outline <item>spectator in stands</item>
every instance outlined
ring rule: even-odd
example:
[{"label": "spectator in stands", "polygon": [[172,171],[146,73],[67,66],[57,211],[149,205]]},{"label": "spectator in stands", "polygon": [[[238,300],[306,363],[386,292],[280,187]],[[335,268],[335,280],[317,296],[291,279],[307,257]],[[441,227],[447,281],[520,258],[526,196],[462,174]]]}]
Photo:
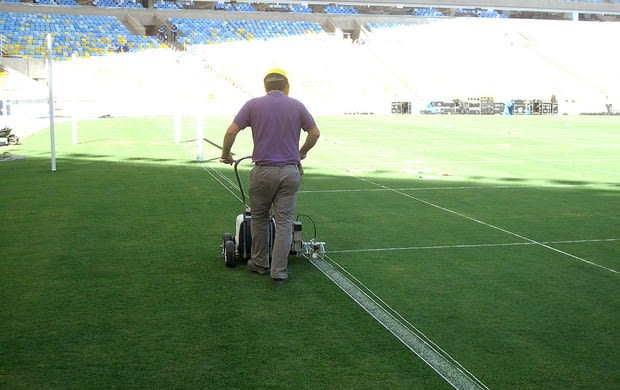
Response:
[{"label": "spectator in stands", "polygon": [[166,28],[163,24],[159,27],[158,31],[158,35],[160,40],[164,42],[168,41],[167,40],[167,32]]},{"label": "spectator in stands", "polygon": [[172,38],[172,42],[176,42],[178,31],[178,27],[174,24],[172,24],[171,27]]},{"label": "spectator in stands", "polygon": [[[300,162],[315,145],[321,134],[312,116],[301,101],[288,97],[289,89],[288,75],[283,69],[275,68],[268,71],[263,81],[266,92],[264,96],[251,99],[243,105],[225,132],[222,149],[221,162],[231,165],[234,161],[230,151],[238,133],[247,127],[251,127],[254,146],[252,154],[254,165],[250,175],[249,191],[252,215],[251,233],[252,237],[252,251],[248,266],[249,271],[265,275],[269,272],[274,282],[281,283],[288,281],[288,259],[292,238],[292,228],[296,206],[296,199],[303,172]],[[269,244],[268,240],[269,214],[272,207],[275,216],[276,228],[271,267],[269,263]],[[301,129],[307,133],[304,144],[299,148]]]}]

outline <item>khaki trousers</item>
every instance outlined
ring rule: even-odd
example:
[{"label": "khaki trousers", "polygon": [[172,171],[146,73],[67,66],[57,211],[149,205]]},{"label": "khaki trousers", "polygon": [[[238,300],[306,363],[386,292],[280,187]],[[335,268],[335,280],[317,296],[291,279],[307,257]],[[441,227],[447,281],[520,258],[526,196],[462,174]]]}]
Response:
[{"label": "khaki trousers", "polygon": [[276,224],[276,229],[270,270],[272,278],[288,278],[288,260],[292,239],[292,227],[295,217],[296,201],[297,193],[300,187],[301,177],[298,167],[292,164],[284,166],[254,166],[250,174],[249,194],[252,217],[251,229],[252,233],[252,256],[251,261],[255,267],[269,267],[269,249],[268,234],[270,215],[272,208]]}]

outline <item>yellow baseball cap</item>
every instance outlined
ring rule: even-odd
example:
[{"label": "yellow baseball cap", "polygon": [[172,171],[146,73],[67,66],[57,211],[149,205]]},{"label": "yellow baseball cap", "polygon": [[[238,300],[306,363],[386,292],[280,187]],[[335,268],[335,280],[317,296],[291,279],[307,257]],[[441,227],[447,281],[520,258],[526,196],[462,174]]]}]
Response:
[{"label": "yellow baseball cap", "polygon": [[[283,77],[288,80],[288,76],[287,72],[283,69],[281,68],[276,67],[269,69],[266,73],[266,77],[269,75],[279,75]],[[269,81],[273,81],[277,80],[274,78],[269,79],[271,80],[266,80]]]}]

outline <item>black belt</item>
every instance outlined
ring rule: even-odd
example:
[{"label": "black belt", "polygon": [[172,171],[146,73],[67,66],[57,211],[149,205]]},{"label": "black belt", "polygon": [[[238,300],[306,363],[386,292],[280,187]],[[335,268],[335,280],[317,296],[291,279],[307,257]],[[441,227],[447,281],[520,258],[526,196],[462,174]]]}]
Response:
[{"label": "black belt", "polygon": [[271,164],[255,163],[255,166],[264,167],[279,167],[294,166],[298,166],[298,164],[296,163],[289,163],[281,165],[275,164]]}]

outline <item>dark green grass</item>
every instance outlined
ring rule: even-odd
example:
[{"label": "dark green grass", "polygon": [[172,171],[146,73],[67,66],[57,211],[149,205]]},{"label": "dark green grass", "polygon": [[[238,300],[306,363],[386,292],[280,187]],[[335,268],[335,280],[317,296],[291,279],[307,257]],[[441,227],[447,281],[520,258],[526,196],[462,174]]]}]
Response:
[{"label": "dark green grass", "polygon": [[[44,132],[25,139],[23,145],[8,150],[27,159],[0,163],[2,178],[0,237],[3,243],[0,280],[0,388],[367,388],[438,389],[451,387],[362,310],[307,261],[292,257],[289,284],[279,286],[239,268],[225,269],[218,247],[222,231],[234,231],[234,217],[242,210],[239,201],[208,173],[217,170],[232,179],[232,169],[213,162],[195,164],[194,121],[184,118],[181,145],[173,144],[173,121],[167,117],[79,122],[79,144],[71,145],[69,123],[57,126],[58,172],[49,172],[49,134]],[[620,383],[620,295],[618,274],[581,260],[615,270],[620,269],[620,184],[617,122],[612,118],[570,117],[391,117],[319,118],[323,138],[308,158],[297,210],[314,218],[319,238],[328,242],[328,255],[491,388],[613,389]],[[205,120],[205,159],[218,158],[217,148],[230,117]],[[249,134],[241,133],[233,151],[240,156],[251,152]],[[303,220],[306,235],[312,226]]]},{"label": "dark green grass", "polygon": [[[221,231],[232,224],[238,205],[196,166],[175,167],[62,160],[56,173],[46,172],[47,161],[29,159],[13,162],[8,172],[21,172],[11,178],[11,196],[2,197],[5,210],[14,210],[3,217],[2,236],[7,242],[3,251],[0,310],[3,320],[0,330],[2,350],[1,383],[8,388],[327,388],[334,386],[364,387],[372,383],[384,383],[396,388],[444,386],[439,378],[395,341],[304,261],[292,259],[291,284],[274,287],[266,277],[255,276],[241,269],[225,269],[218,248]],[[207,194],[216,188],[217,196]]]}]

